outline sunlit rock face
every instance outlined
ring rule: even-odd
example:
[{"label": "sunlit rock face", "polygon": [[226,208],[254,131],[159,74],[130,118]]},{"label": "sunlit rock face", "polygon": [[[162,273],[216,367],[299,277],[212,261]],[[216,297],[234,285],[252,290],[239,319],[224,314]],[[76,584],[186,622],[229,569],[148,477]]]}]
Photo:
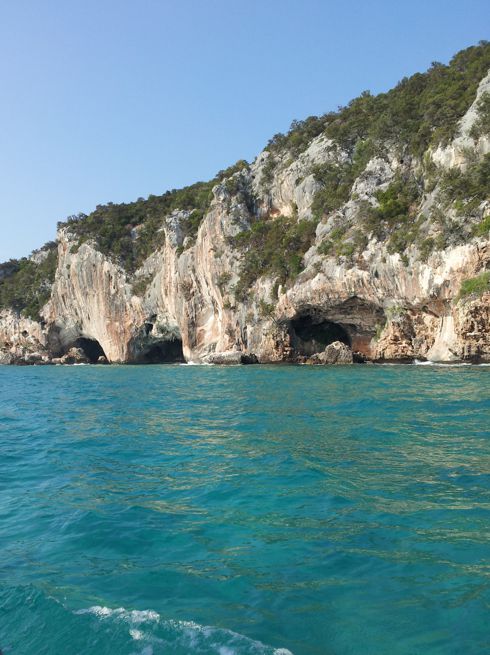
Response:
[{"label": "sunlit rock face", "polygon": [[[261,218],[283,216],[298,222],[312,220],[314,200],[320,186],[314,175],[315,165],[348,162],[350,154],[322,135],[314,138],[299,156],[277,155],[271,171],[269,151],[262,152],[253,163],[215,186],[211,203],[193,239],[182,229],[190,211],[176,210],[161,219],[166,243],[148,257],[136,272],[130,275],[89,240],[81,245],[66,227],[58,233],[58,264],[50,299],[42,312],[42,325],[6,311],[0,315],[0,362],[61,360],[72,348],[81,349],[86,361],[119,363],[200,362],[223,364],[312,360],[327,363],[336,356],[343,361],[411,361],[418,358],[436,361],[490,361],[490,292],[460,297],[461,284],[490,268],[490,243],[487,235],[470,234],[464,243],[433,249],[423,258],[416,244],[408,244],[404,252],[391,252],[384,241],[372,234],[353,256],[325,253],[322,246],[342,221],[354,225],[366,206],[377,207],[377,192],[386,190],[395,177],[417,173],[424,190],[419,207],[421,214],[441,209],[437,186],[430,189],[422,160],[400,157],[395,144],[386,148],[383,156],[373,156],[353,182],[349,197],[338,210],[317,219],[315,236],[302,261],[302,272],[282,284],[271,275],[259,275],[239,298],[236,291],[243,267],[244,249],[239,247],[237,236],[246,233]],[[490,75],[480,83],[477,97],[462,120],[456,137],[446,146],[428,150],[424,166],[430,158],[442,170],[465,167],[471,157],[482,158],[490,149],[488,137],[472,138],[470,129],[478,117],[477,102],[490,88]],[[490,203],[487,199],[468,220],[478,222],[490,214]]]},{"label": "sunlit rock face", "polygon": [[46,335],[39,323],[30,319],[20,317],[13,311],[5,310],[0,312],[0,364],[20,364],[47,363],[50,359],[50,354],[46,346]]}]

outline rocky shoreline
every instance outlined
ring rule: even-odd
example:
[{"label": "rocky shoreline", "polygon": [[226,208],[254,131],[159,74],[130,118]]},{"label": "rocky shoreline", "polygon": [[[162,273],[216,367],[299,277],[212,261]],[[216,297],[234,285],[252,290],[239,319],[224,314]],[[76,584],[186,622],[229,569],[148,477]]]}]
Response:
[{"label": "rocky shoreline", "polygon": [[[268,362],[260,362],[255,355],[245,354],[240,351],[229,351],[221,353],[214,353],[206,358],[201,362],[167,362],[167,364],[184,364],[226,366],[257,365],[296,365],[319,366],[378,365],[409,365],[418,364],[455,366],[466,365],[490,365],[490,362],[475,360],[470,361],[454,360],[446,362],[405,358],[396,360],[375,360],[366,358],[362,353],[353,351],[345,344],[337,341],[330,344],[322,351],[309,356],[297,356],[288,360]],[[95,360],[91,360],[82,348],[72,347],[62,357],[50,357],[37,352],[32,352],[20,357],[13,357],[7,361],[5,357],[0,361],[0,365],[27,366],[73,366],[86,365],[90,366],[111,365],[106,357],[102,355]],[[136,365],[129,361],[126,365]]]}]

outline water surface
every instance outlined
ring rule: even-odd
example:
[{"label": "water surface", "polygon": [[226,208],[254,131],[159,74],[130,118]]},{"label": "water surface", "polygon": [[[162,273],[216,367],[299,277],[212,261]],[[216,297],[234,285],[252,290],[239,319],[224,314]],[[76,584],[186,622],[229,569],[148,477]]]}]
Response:
[{"label": "water surface", "polygon": [[378,367],[312,367],[80,366],[76,367],[0,367],[0,647],[5,655],[111,654],[326,655],[476,655],[490,652],[489,618],[490,456],[490,368]]}]

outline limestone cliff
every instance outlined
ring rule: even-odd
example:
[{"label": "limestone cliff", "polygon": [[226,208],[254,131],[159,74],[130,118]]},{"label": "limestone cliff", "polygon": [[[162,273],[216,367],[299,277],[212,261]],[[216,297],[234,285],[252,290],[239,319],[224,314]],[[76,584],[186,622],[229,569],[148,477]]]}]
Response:
[{"label": "limestone cliff", "polygon": [[[435,361],[490,361],[490,293],[485,276],[490,267],[489,135],[485,127],[485,104],[490,96],[490,76],[485,75],[449,139],[433,142],[415,155],[404,142],[388,138],[359,137],[352,146],[344,138],[332,138],[328,115],[320,133],[310,137],[298,153],[291,130],[289,141],[272,143],[252,163],[218,179],[194,233],[189,231],[196,214],[192,208],[175,208],[152,217],[152,229],[158,236],[158,246],[132,270],[124,266],[121,258],[101,248],[95,235],[81,238],[77,221],[60,226],[56,270],[48,302],[42,307],[40,321],[29,320],[6,308],[0,315],[0,362],[44,362],[60,357],[74,347],[82,349],[91,362],[104,355],[110,362],[230,362],[328,361],[321,354],[336,341],[351,347],[356,361],[410,361],[417,358]],[[137,248],[146,222],[128,228],[133,248]],[[279,262],[269,266],[276,253],[270,249],[271,235],[278,240]],[[467,180],[478,188],[469,198],[463,194]],[[468,281],[475,280],[475,292],[461,293]],[[263,247],[264,258],[256,257]]]}]

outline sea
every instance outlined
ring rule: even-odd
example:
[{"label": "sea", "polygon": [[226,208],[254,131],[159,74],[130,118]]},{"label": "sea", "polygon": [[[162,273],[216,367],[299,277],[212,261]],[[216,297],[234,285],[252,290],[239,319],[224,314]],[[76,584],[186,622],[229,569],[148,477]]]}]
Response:
[{"label": "sea", "polygon": [[0,651],[4,655],[481,655],[490,653],[490,366],[397,366],[357,365],[344,367],[147,365],[143,366],[88,366],[0,367]]}]

